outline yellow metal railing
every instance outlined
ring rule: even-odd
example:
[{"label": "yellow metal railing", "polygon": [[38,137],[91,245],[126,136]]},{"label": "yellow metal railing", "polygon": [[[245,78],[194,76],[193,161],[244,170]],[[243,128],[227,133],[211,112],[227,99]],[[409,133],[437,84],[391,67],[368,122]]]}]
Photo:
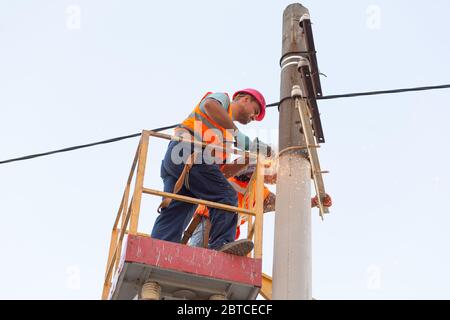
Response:
[{"label": "yellow metal railing", "polygon": [[[138,235],[138,226],[142,195],[144,193],[164,197],[195,204],[202,204],[207,206],[224,210],[233,213],[240,213],[248,216],[248,238],[254,240],[254,251],[249,255],[256,259],[262,259],[263,221],[264,201],[263,197],[264,189],[264,170],[265,158],[261,155],[241,151],[233,149],[232,153],[244,156],[249,159],[256,159],[256,169],[250,181],[248,189],[243,202],[248,204],[248,208],[240,208],[209,201],[199,199],[155,190],[144,187],[144,177],[150,136],[167,140],[184,141],[203,146],[207,146],[203,143],[184,139],[180,137],[144,130],[142,134],[131,168],[125,189],[113,227],[112,232],[107,263],[103,289],[102,299],[108,299],[112,284],[113,275],[117,272],[119,265],[121,255],[122,245],[125,234]],[[135,178],[134,188],[131,193],[131,187],[133,178]],[[213,147],[220,150],[220,147]]]}]

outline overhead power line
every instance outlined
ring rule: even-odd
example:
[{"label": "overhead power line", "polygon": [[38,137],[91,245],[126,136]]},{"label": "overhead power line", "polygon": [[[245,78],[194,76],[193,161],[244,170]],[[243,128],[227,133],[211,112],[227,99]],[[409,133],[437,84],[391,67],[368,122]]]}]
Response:
[{"label": "overhead power line", "polygon": [[409,88],[397,89],[388,90],[374,91],[362,92],[356,93],[352,93],[337,95],[331,95],[319,97],[316,99],[320,100],[323,100],[343,98],[347,98],[363,96],[390,94],[409,92],[418,91],[435,90],[440,89],[449,89],[450,87],[450,83],[445,85],[429,86]]},{"label": "overhead power line", "polygon": [[[111,143],[131,138],[137,137],[141,135],[141,133],[136,133],[134,134],[126,135],[97,142],[81,145],[56,150],[43,153],[29,155],[17,158],[0,161],[0,164],[4,164],[12,162],[21,161],[49,155],[66,152],[98,145]],[[169,126],[155,129],[151,130],[157,132],[170,129],[176,127],[177,125]]]},{"label": "overhead power line", "polygon": [[[433,90],[442,89],[450,89],[450,84],[444,84],[446,85],[428,86],[418,87],[375,91],[371,91],[354,93],[350,93],[338,95],[330,95],[315,98],[318,100],[327,100],[343,98],[349,98],[362,96],[366,96],[388,94],[392,94],[408,92]],[[98,145],[107,144],[115,142],[140,136],[142,133],[136,133],[134,134],[126,135],[97,142],[70,147],[43,153],[33,154],[16,158],[0,161],[0,164],[4,164],[14,162],[26,160],[50,155],[60,153],[86,148]],[[279,106],[282,102],[291,98],[292,97],[286,97],[275,103],[267,104],[267,108]],[[157,132],[174,128],[178,126],[178,124],[173,125],[150,130]]]},{"label": "overhead power line", "polygon": [[[316,100],[327,100],[343,98],[349,98],[363,96],[379,95],[388,94],[392,94],[409,92],[420,91],[424,91],[442,89],[450,89],[450,84],[444,84],[446,85],[428,86],[408,88],[394,89],[389,90],[371,91],[354,93],[350,93],[337,95],[332,95],[317,97]],[[273,107],[279,106],[282,102],[286,100],[291,99],[291,97],[286,97],[278,102],[272,103],[267,105],[268,108]]]}]

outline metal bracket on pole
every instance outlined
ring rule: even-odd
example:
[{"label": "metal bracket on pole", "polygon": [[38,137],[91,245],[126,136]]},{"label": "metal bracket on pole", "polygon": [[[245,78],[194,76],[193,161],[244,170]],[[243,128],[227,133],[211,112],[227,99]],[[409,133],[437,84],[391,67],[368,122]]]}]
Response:
[{"label": "metal bracket on pole", "polygon": [[314,97],[322,97],[322,90],[320,80],[320,74],[317,62],[317,59],[315,47],[313,35],[311,24],[311,20],[309,14],[305,14],[300,18],[299,25],[303,29],[305,36],[305,43],[308,54],[308,58],[311,63],[310,70],[311,75],[314,94]]},{"label": "metal bracket on pole", "polygon": [[311,76],[311,65],[310,61],[306,58],[301,58],[298,63],[298,70],[300,74],[303,94],[302,97],[307,100],[310,111],[312,122],[313,135],[315,136],[318,143],[324,143],[325,141],[321,122],[320,118],[320,114],[315,96],[313,80]]},{"label": "metal bracket on pole", "polygon": [[311,122],[311,118],[306,101],[303,101],[303,95],[300,86],[294,85],[292,88],[291,96],[295,101],[295,108],[298,110],[300,117],[304,134],[310,162],[311,163],[312,177],[314,181],[317,196],[320,215],[323,221],[323,214],[329,213],[329,209],[322,204],[326,194],[322,174],[326,172],[321,170],[316,146],[317,144],[314,136]]}]

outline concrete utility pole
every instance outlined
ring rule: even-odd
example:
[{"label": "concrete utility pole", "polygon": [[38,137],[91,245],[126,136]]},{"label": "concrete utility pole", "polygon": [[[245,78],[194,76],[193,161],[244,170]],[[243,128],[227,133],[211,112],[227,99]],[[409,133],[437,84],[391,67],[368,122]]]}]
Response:
[{"label": "concrete utility pole", "polygon": [[301,123],[299,113],[295,108],[294,99],[283,99],[291,96],[292,85],[301,85],[300,74],[297,70],[297,66],[300,56],[306,57],[306,47],[299,21],[304,14],[309,14],[308,10],[299,3],[288,5],[283,14],[283,28],[281,70],[281,76],[279,125],[279,142],[280,152],[277,182],[274,249],[273,266],[273,299],[289,299],[312,300],[311,219],[311,168],[310,163],[306,157],[305,139],[301,131]]}]

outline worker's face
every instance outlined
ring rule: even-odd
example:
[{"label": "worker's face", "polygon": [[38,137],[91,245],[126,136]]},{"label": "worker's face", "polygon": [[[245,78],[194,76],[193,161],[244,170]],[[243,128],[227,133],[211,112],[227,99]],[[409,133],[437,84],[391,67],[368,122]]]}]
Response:
[{"label": "worker's face", "polygon": [[239,108],[239,114],[237,119],[236,119],[239,123],[244,124],[244,125],[256,120],[260,112],[260,107],[258,103],[258,102],[251,97],[247,95],[242,97],[238,100]]}]

